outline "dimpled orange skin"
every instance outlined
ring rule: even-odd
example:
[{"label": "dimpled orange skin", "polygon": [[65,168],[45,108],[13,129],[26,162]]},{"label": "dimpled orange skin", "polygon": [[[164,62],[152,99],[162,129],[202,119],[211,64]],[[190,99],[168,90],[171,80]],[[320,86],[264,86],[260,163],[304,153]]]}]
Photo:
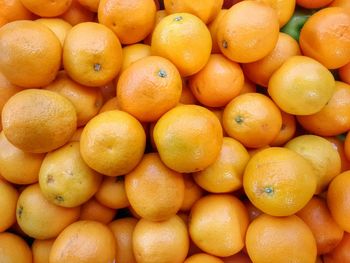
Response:
[{"label": "dimpled orange skin", "polygon": [[164,57],[170,60],[178,69],[181,75],[184,77],[192,75],[196,73],[204,67],[208,60],[211,52],[212,44],[211,36],[209,31],[205,24],[197,17],[188,13],[177,13],[175,14],[169,15],[163,18],[155,28],[152,37],[151,50],[152,54]]},{"label": "dimpled orange skin", "polygon": [[55,77],[61,64],[61,58],[62,50],[60,42],[54,33],[45,26],[34,21],[25,20],[21,20],[8,23],[0,28],[0,70],[12,84],[29,88],[35,88],[44,86],[50,83]]},{"label": "dimpled orange skin", "polygon": [[81,84],[84,85],[93,87],[102,86],[113,80],[117,75],[121,67],[122,61],[122,48],[119,40],[109,28],[101,24],[90,22],[87,22],[76,25],[71,29],[66,37],[63,49],[63,64],[66,71],[71,78]]},{"label": "dimpled orange skin", "polygon": [[24,151],[36,153],[42,153],[50,151],[64,145],[71,137],[76,130],[77,122],[76,110],[71,102],[63,96],[51,91],[36,89],[28,89],[17,93],[8,100],[3,109],[2,116],[3,131],[8,140],[17,147]]},{"label": "dimpled orange skin", "polygon": [[17,20],[30,20],[34,19],[34,14],[32,14],[29,10],[25,8],[21,2],[21,0],[0,0],[0,4],[1,8],[0,13],[0,18],[3,18],[6,23],[9,22]]},{"label": "dimpled orange skin", "polygon": [[304,55],[316,59],[329,69],[335,69],[343,66],[350,61],[350,14],[344,8],[336,7],[332,7],[328,8],[325,8],[319,11],[310,17],[304,25],[300,33],[300,38],[299,40],[300,46]]},{"label": "dimpled orange skin", "polygon": [[259,2],[251,1],[243,1],[236,4],[229,9],[221,20],[217,34],[217,41],[222,53],[230,59],[237,62],[244,63],[252,62],[262,58],[272,51],[278,39],[279,25],[277,14],[270,6]]}]

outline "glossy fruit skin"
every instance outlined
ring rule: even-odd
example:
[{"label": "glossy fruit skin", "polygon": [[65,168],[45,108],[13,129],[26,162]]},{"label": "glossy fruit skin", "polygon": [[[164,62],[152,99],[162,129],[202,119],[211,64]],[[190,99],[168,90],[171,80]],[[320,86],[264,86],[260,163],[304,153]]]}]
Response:
[{"label": "glossy fruit skin", "polygon": [[285,25],[281,28],[281,32],[287,33],[287,34],[291,36],[297,41],[299,41],[300,33],[301,30],[304,25],[311,15],[317,11],[315,10],[298,7],[295,11],[293,15],[286,25]]}]

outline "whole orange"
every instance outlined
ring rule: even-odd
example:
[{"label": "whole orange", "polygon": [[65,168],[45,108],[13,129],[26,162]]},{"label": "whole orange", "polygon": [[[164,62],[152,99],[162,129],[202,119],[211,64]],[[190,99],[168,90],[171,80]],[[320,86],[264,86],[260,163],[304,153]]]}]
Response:
[{"label": "whole orange", "polygon": [[254,1],[242,1],[232,6],[226,13],[219,23],[217,34],[217,39],[221,52],[231,60],[242,63],[246,63],[256,61],[262,58],[272,51],[277,43],[279,30],[279,24],[277,14],[273,8],[266,4]]}]

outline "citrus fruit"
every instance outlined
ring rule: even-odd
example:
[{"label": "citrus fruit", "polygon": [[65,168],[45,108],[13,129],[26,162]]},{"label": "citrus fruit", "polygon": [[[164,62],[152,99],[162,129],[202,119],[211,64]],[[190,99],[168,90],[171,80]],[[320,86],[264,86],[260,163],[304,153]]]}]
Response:
[{"label": "citrus fruit", "polygon": [[204,169],[214,162],[219,154],[222,143],[222,129],[219,121],[215,115],[207,109],[203,107],[195,105],[181,105],[170,110],[161,117],[157,122],[154,128],[153,137],[161,159],[169,168],[179,172],[194,172]]},{"label": "citrus fruit", "polygon": [[319,112],[326,105],[333,95],[335,83],[334,78],[327,68],[312,58],[304,56],[292,56],[285,61],[272,75],[268,84],[268,93],[277,105],[285,112],[296,115],[310,115]]},{"label": "citrus fruit", "polygon": [[243,185],[245,193],[254,206],[266,213],[275,216],[286,216],[294,214],[306,205],[315,193],[317,182],[317,178],[314,170],[310,162],[297,153],[287,148],[279,147],[271,147],[262,150],[253,155],[247,165],[243,177]]},{"label": "citrus fruit", "polygon": [[266,4],[254,1],[243,1],[234,5],[229,9],[221,20],[217,32],[217,42],[222,53],[231,60],[242,63],[246,63],[256,61],[262,58],[272,51],[277,43],[279,31],[279,24],[277,14],[274,9]]},{"label": "citrus fruit", "polygon": [[80,149],[83,160],[93,169],[103,174],[110,176],[124,175],[132,170],[138,164],[142,157],[145,149],[146,137],[141,124],[132,116],[125,112],[115,110],[101,113],[96,116],[87,123],[82,133],[80,143]]},{"label": "citrus fruit", "polygon": [[305,222],[295,215],[284,217],[275,217],[264,214],[258,217],[249,225],[246,236],[246,246],[249,257],[252,259],[252,262],[266,263],[295,262],[314,263],[316,259],[317,248],[315,239],[310,229]]},{"label": "citrus fruit", "polygon": [[44,153],[58,148],[65,144],[71,137],[75,131],[77,126],[77,120],[76,111],[73,104],[63,96],[51,91],[39,89],[27,89],[17,93],[8,100],[4,106],[2,113],[2,122],[4,135],[12,144],[23,151],[37,153]]},{"label": "citrus fruit", "polygon": [[73,262],[87,263],[91,262],[98,263],[115,262],[116,246],[116,242],[112,231],[105,225],[99,222],[87,220],[82,220],[74,223],[65,228],[55,240],[51,249],[49,260],[50,263]]},{"label": "citrus fruit", "polygon": [[165,262],[182,263],[185,259],[187,255],[189,247],[189,238],[186,226],[182,219],[179,216],[175,215],[167,220],[158,222],[149,221],[145,219],[140,219],[136,225],[132,237],[132,245],[136,261],[139,263],[156,263]]},{"label": "citrus fruit", "polygon": [[163,163],[157,153],[147,153],[143,158],[136,168],[129,173],[125,175],[125,188],[128,199],[131,205],[137,214],[143,218],[153,221],[160,221],[168,219],[178,212],[184,200],[184,191],[185,189],[184,180],[181,174],[170,169]]},{"label": "citrus fruit", "polygon": [[166,112],[177,105],[181,96],[182,84],[181,77],[176,67],[167,59],[157,56],[148,56],[137,61],[132,64],[120,75],[117,85],[117,94],[118,106],[124,111],[128,112],[139,120],[145,122],[150,122],[155,121]]},{"label": "citrus fruit", "polygon": [[212,44],[210,32],[204,23],[197,17],[188,13],[176,13],[164,17],[156,26],[153,32],[151,46],[151,51],[153,55],[161,56],[170,60],[178,69],[182,76],[187,76],[195,74],[205,66],[210,56]]},{"label": "citrus fruit", "polygon": [[247,227],[249,222],[247,210],[241,201],[237,198],[231,195],[225,194],[211,194],[203,197],[195,203],[191,210],[189,221],[189,232],[192,240],[201,250],[212,255],[224,257],[230,256],[240,251],[244,246],[244,240]]},{"label": "citrus fruit", "polygon": [[79,142],[73,142],[47,154],[42,163],[39,174],[39,182],[42,193],[49,201],[57,205],[65,207],[76,207],[88,201],[97,191],[102,179],[101,175],[89,167],[83,160],[80,153],[80,146]]},{"label": "citrus fruit", "polygon": [[82,85],[94,87],[105,85],[114,79],[117,75],[121,67],[122,59],[122,50],[120,42],[113,32],[107,27],[105,25],[93,22],[85,22],[74,26],[69,32],[66,37],[63,48],[63,65],[68,75],[74,80]]},{"label": "citrus fruit", "polygon": [[55,77],[61,64],[62,47],[59,40],[56,36],[50,29],[43,25],[34,21],[26,20],[21,20],[8,23],[0,28],[0,70],[12,84],[28,88],[38,88],[49,84]]}]

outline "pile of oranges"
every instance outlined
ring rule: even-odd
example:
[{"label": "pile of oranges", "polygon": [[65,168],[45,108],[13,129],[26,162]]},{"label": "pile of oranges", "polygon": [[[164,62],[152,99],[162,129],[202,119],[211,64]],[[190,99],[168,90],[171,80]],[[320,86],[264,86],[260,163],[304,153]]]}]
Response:
[{"label": "pile of oranges", "polygon": [[[0,0],[0,263],[9,263],[316,263],[350,263],[350,0],[207,0],[203,1],[181,0]],[[295,27],[298,37],[286,29],[292,19],[296,19],[300,10],[309,14],[306,22]]]}]

